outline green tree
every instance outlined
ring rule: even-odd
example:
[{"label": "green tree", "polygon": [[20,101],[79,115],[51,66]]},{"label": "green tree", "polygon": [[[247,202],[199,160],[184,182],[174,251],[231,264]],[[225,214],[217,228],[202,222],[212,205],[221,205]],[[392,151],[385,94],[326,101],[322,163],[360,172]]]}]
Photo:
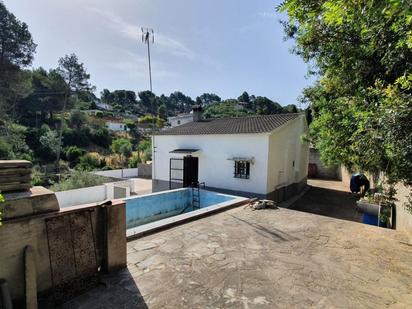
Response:
[{"label": "green tree", "polygon": [[63,105],[61,122],[60,127],[57,154],[56,165],[57,169],[59,168],[60,156],[62,140],[63,128],[63,116],[66,110],[67,104],[69,99],[72,94],[81,91],[88,91],[92,88],[89,82],[90,75],[86,71],[84,64],[79,62],[78,57],[74,54],[70,54],[72,55],[67,55],[59,59],[59,66],[57,70],[58,74],[65,80],[66,86]]},{"label": "green tree", "polygon": [[[21,115],[21,120],[28,120],[28,118],[35,119],[35,126],[39,126],[45,122],[46,114],[50,115],[51,124],[53,121],[53,113],[62,110],[64,101],[65,83],[62,77],[55,70],[51,70],[48,72],[42,68],[38,68],[31,72],[30,87],[31,89],[29,94],[18,102],[18,114]],[[36,116],[40,113],[40,117]]]},{"label": "green tree", "polygon": [[250,99],[249,94],[245,91],[238,97],[238,101],[241,102],[250,103]]},{"label": "green tree", "polygon": [[72,127],[74,127],[78,129],[84,125],[87,124],[88,119],[87,115],[83,112],[79,110],[72,110],[70,113],[70,119],[69,121]]},{"label": "green tree", "polygon": [[143,91],[138,93],[139,99],[140,99],[139,103],[142,107],[143,110],[152,114],[155,114],[157,110],[156,103],[156,98],[155,94],[150,91],[146,90],[148,91]]},{"label": "green tree", "polygon": [[0,112],[3,118],[7,116],[15,117],[15,103],[20,99],[26,96],[29,90],[28,86],[29,80],[28,74],[20,70],[31,64],[36,47],[28,28],[27,24],[18,20],[11,12],[9,12],[4,4],[0,1]]},{"label": "green tree", "polygon": [[39,141],[42,146],[42,150],[46,152],[50,155],[56,155],[56,154],[58,150],[58,134],[54,131],[48,130],[45,134],[41,136]]},{"label": "green tree", "polygon": [[130,155],[131,155],[132,151],[132,145],[130,141],[128,139],[124,138],[118,138],[112,141],[111,150],[115,153],[120,154],[120,155],[125,162]]},{"label": "green tree", "polygon": [[288,105],[287,105],[282,108],[284,113],[298,113],[299,111],[295,104],[290,104]]},{"label": "green tree", "polygon": [[283,112],[282,106],[278,103],[272,101],[266,97],[257,96],[254,102],[254,104],[256,109],[256,113],[261,115],[278,114]]},{"label": "green tree", "polygon": [[221,98],[217,95],[213,93],[204,93],[196,98],[196,104],[206,106],[213,103],[220,102],[221,102]]},{"label": "green tree", "polygon": [[141,134],[139,130],[136,122],[132,120],[129,119],[125,121],[125,125],[127,129],[128,128],[130,136],[131,136],[133,145],[137,145],[139,143],[141,136]]},{"label": "green tree", "polygon": [[158,110],[158,114],[159,118],[166,120],[167,118],[167,108],[165,104],[163,104],[159,106]]},{"label": "green tree", "polygon": [[368,171],[376,173],[382,171],[388,175],[391,181],[401,181],[412,183],[412,38],[412,2],[399,0],[383,1],[362,1],[324,0],[320,1],[286,0],[278,9],[288,14],[288,21],[284,23],[286,35],[296,41],[295,52],[312,65],[311,73],[316,75],[318,79],[314,86],[304,90],[303,101],[311,105],[313,118],[309,137],[319,150],[323,161],[329,165],[342,164],[352,169]]}]

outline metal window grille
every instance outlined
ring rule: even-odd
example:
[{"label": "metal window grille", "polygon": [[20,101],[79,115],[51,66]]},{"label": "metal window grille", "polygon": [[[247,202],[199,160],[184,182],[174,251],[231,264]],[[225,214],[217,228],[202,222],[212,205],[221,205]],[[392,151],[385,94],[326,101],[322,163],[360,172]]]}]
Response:
[{"label": "metal window grille", "polygon": [[234,178],[236,178],[249,179],[250,175],[250,162],[244,161],[235,161],[234,172]]}]

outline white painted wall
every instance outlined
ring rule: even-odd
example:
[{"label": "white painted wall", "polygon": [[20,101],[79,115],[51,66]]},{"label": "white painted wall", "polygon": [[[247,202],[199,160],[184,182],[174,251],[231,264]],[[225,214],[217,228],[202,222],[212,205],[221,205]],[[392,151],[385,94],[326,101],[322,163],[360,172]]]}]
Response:
[{"label": "white painted wall", "polygon": [[193,121],[193,115],[191,114],[184,114],[186,115],[182,115],[173,117],[168,117],[168,122],[172,128],[177,126],[185,124]]},{"label": "white painted wall", "polygon": [[61,208],[78,205],[101,202],[108,199],[113,199],[120,198],[129,197],[131,192],[135,193],[140,190],[139,183],[137,179],[130,179],[122,181],[109,183],[102,185],[77,189],[55,192],[59,204]]},{"label": "white painted wall", "polygon": [[267,192],[271,192],[278,188],[299,182],[307,176],[309,148],[307,143],[302,143],[301,137],[307,130],[307,126],[305,116],[303,115],[298,118],[289,122],[284,126],[279,128],[271,133],[269,138],[268,169]]},{"label": "white painted wall", "polygon": [[121,169],[102,171],[97,171],[93,172],[93,174],[103,176],[115,178],[127,178],[138,177],[138,168],[124,168],[126,169]]},{"label": "white painted wall", "polygon": [[127,130],[125,128],[125,124],[121,123],[113,122],[106,122],[106,126],[109,130],[116,131],[123,131]]},{"label": "white painted wall", "polygon": [[55,194],[59,203],[60,207],[66,207],[103,201],[106,199],[106,185],[99,185],[101,186],[96,186],[65,191],[55,192]]},{"label": "white painted wall", "polygon": [[[199,182],[205,182],[206,186],[241,191],[251,192],[261,194],[266,194],[268,141],[268,134],[237,134],[225,135],[221,135],[165,136],[158,135],[153,137],[156,151],[153,157],[154,162],[152,178],[169,181],[169,170],[170,158],[182,158],[183,155],[168,153],[172,150],[180,148],[185,148],[200,149],[199,153],[193,155],[199,157]],[[250,179],[239,179],[233,177],[234,169],[234,162],[227,159],[234,156],[239,157],[255,157],[254,163],[250,167]]]},{"label": "white painted wall", "polygon": [[[205,182],[207,187],[215,187],[224,189],[262,194],[268,194],[278,188],[299,182],[307,176],[309,146],[301,141],[301,136],[307,129],[305,117],[303,115],[271,133],[259,134],[192,135],[182,136],[159,135],[153,137],[153,144],[156,150],[153,154],[153,179],[169,181],[169,170],[170,158],[181,158],[185,155],[172,154],[168,152],[178,148],[201,149],[194,156],[199,157],[199,182]],[[234,162],[226,159],[234,157],[254,157],[254,163],[250,167],[250,179],[239,179],[233,177],[234,169]]]}]

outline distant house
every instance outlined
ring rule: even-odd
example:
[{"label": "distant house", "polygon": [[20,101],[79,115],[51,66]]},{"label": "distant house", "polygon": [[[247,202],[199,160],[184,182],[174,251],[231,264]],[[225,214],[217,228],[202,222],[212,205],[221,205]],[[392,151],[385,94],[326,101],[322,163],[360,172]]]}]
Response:
[{"label": "distant house", "polygon": [[106,124],[106,126],[109,130],[117,132],[120,131],[126,131],[128,130],[126,125],[123,123],[119,122],[107,121]]},{"label": "distant house", "polygon": [[154,192],[178,187],[187,186],[197,182],[204,182],[206,188],[216,191],[241,195],[272,199],[278,201],[285,200],[305,188],[308,164],[308,145],[301,142],[301,135],[307,131],[307,124],[303,114],[280,114],[235,118],[202,120],[199,112],[194,112],[194,121],[166,130],[162,131],[153,137],[152,175]]},{"label": "distant house", "polygon": [[167,120],[170,125],[171,128],[185,124],[193,121],[193,114],[191,113],[187,113],[189,114],[182,114],[172,117],[168,117]]},{"label": "distant house", "polygon": [[97,107],[100,109],[104,110],[108,110],[109,111],[113,109],[111,105],[104,103],[100,101],[96,102],[95,102]]}]

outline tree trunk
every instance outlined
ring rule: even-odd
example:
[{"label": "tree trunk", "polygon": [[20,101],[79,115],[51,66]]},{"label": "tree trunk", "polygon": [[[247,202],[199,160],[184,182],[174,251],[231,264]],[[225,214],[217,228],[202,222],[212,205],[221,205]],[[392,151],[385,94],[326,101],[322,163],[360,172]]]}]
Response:
[{"label": "tree trunk", "polygon": [[61,150],[62,138],[63,128],[64,116],[66,109],[68,99],[70,90],[70,88],[68,87],[65,92],[63,107],[61,116],[60,121],[59,135],[57,152],[56,161],[56,165],[55,163],[57,173],[60,173],[60,162]]}]

